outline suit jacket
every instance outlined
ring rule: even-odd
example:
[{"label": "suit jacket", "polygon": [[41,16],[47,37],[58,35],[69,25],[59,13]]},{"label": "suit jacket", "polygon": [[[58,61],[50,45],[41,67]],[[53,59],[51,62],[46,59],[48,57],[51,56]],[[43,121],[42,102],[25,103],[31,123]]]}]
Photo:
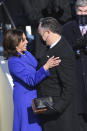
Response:
[{"label": "suit jacket", "polygon": [[[77,98],[76,98],[78,101],[78,113],[87,113],[87,55],[83,50],[80,54],[80,56],[77,60],[77,58],[74,60],[76,60],[75,62],[76,66],[77,82],[78,86],[77,93]],[[76,21],[73,21],[69,22],[63,26],[62,33],[66,39],[72,47],[73,48],[75,48],[77,45],[77,41],[81,39],[82,37],[81,32],[79,28],[79,26]]]},{"label": "suit jacket", "polygon": [[42,66],[48,58],[48,57],[55,56],[60,57],[61,61],[60,65],[51,69],[50,70],[50,77],[43,80],[41,84],[39,85],[38,92],[38,97],[47,96],[52,96],[54,101],[54,106],[56,110],[56,112],[50,112],[49,114],[49,111],[41,116],[42,123],[43,127],[43,131],[54,131],[52,130],[59,131],[71,131],[75,130],[75,110],[74,92],[76,87],[75,76],[74,59],[74,57],[73,52],[71,48],[64,38],[62,37],[60,41],[51,49],[49,49],[46,55],[43,58],[42,57],[40,62]]}]

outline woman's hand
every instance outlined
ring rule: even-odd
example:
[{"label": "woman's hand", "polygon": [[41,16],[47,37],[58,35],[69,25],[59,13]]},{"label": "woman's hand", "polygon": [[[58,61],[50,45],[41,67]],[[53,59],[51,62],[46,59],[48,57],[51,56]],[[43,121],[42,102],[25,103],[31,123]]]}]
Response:
[{"label": "woman's hand", "polygon": [[60,57],[56,57],[52,56],[53,57],[49,58],[45,65],[43,66],[45,70],[49,70],[48,69],[53,67],[58,66],[61,61],[59,58]]}]

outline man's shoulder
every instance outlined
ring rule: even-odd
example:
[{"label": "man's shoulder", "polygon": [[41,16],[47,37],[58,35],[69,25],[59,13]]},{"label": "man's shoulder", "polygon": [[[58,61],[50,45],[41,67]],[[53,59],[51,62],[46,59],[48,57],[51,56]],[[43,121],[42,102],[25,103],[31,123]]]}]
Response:
[{"label": "man's shoulder", "polygon": [[72,49],[70,45],[66,39],[62,36],[61,39],[60,44],[63,51],[64,49],[66,53],[72,52]]},{"label": "man's shoulder", "polygon": [[73,21],[70,21],[63,25],[63,28],[68,28],[69,30],[69,26],[71,28],[72,27],[78,24],[77,23],[75,20],[71,20]]},{"label": "man's shoulder", "polygon": [[68,43],[64,36],[62,34],[61,37],[60,43],[63,43],[68,44]]}]

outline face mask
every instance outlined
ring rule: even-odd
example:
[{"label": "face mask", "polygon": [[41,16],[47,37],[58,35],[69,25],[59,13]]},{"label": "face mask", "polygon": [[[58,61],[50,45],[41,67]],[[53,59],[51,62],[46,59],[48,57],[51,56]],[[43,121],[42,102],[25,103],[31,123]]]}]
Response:
[{"label": "face mask", "polygon": [[77,14],[76,19],[79,25],[83,25],[81,26],[87,25],[87,15],[78,15]]},{"label": "face mask", "polygon": [[40,35],[39,34],[39,38],[42,43],[44,42],[44,41]]}]

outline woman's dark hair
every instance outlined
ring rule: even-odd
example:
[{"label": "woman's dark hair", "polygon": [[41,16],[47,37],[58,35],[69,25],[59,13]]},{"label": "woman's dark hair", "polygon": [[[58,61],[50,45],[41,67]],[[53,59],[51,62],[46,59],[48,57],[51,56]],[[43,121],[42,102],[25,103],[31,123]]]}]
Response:
[{"label": "woman's dark hair", "polygon": [[23,38],[23,31],[21,30],[16,29],[12,29],[10,30],[9,30],[4,33],[3,41],[2,45],[3,43],[3,56],[7,59],[12,56],[16,56],[20,57],[17,52],[16,49],[16,45],[17,47]]}]

